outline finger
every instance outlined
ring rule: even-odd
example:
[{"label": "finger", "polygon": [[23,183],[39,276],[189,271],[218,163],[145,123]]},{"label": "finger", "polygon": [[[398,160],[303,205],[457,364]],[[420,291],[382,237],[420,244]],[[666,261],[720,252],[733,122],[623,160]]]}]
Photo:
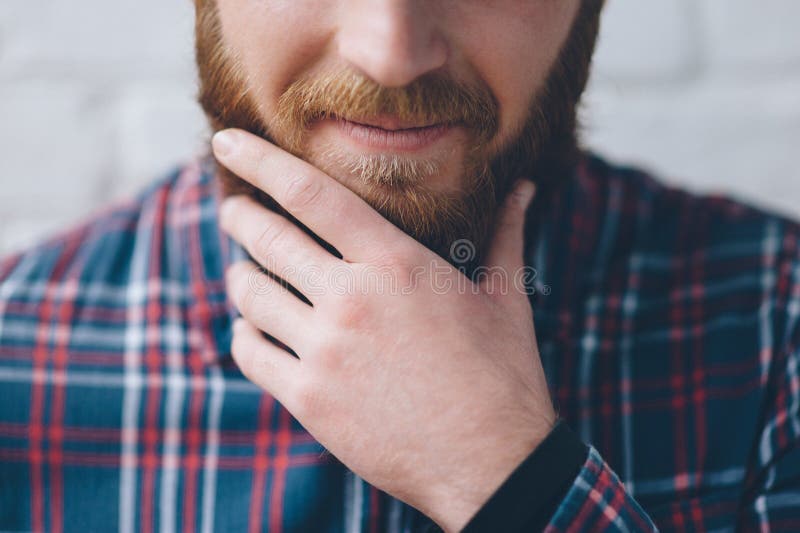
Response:
[{"label": "finger", "polygon": [[262,272],[256,264],[247,259],[233,264],[226,270],[226,283],[229,296],[240,312],[249,322],[259,329],[271,335],[298,353],[305,347],[303,342],[307,337],[307,329],[314,319],[314,309],[303,302],[276,281]]},{"label": "finger", "polygon": [[242,318],[237,318],[233,324],[233,336],[231,348],[231,353],[235,361],[244,375],[255,384],[264,389],[284,405],[289,398],[289,392],[298,378],[300,371],[300,361],[290,354],[265,338],[257,328]]},{"label": "finger", "polygon": [[361,198],[339,182],[313,166],[270,143],[243,130],[229,129],[218,132],[211,141],[218,161],[234,173],[270,195],[282,206],[317,235],[337,249],[348,262],[365,262],[410,238],[378,213]]},{"label": "finger", "polygon": [[321,279],[336,265],[345,266],[340,260],[329,253],[296,225],[284,217],[263,207],[249,197],[238,195],[224,199],[220,209],[220,224],[234,239],[243,244],[252,257],[263,267],[287,282],[313,302],[316,286]]},{"label": "finger", "polygon": [[507,269],[511,272],[524,266],[523,258],[524,246],[524,228],[525,216],[527,209],[535,195],[536,185],[527,179],[521,179],[509,194],[496,219],[493,237],[486,259],[486,266],[491,267],[496,266]]}]

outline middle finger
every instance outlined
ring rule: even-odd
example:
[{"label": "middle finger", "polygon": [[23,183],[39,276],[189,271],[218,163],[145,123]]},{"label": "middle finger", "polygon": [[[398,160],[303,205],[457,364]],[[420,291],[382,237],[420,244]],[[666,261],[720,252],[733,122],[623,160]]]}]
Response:
[{"label": "middle finger", "polygon": [[327,251],[293,223],[284,217],[265,208],[250,198],[242,195],[238,195],[225,199],[220,214],[220,224],[234,239],[241,243],[254,259],[262,266],[290,284],[313,303],[316,292],[315,286],[336,264],[345,264]]}]

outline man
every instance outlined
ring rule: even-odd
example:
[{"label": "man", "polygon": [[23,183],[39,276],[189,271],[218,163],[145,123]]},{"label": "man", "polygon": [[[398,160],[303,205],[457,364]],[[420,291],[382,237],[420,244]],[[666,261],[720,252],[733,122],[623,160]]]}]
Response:
[{"label": "man", "polygon": [[188,164],[129,201],[0,264],[0,371],[5,397],[0,407],[0,530],[409,531],[797,530],[800,526],[800,224],[724,199],[694,196],[665,186],[634,169],[616,168],[577,148],[575,110],[586,82],[602,1],[293,0],[196,0],[200,101],[215,132],[212,156]]}]

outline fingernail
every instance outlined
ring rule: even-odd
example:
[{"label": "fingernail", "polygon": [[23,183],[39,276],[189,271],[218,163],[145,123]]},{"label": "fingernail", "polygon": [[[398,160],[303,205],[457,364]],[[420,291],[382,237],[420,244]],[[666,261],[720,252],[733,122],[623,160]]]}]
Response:
[{"label": "fingernail", "polygon": [[221,130],[212,137],[212,147],[216,155],[221,156],[226,156],[233,152],[236,146],[236,142],[235,135],[231,132],[227,130]]}]

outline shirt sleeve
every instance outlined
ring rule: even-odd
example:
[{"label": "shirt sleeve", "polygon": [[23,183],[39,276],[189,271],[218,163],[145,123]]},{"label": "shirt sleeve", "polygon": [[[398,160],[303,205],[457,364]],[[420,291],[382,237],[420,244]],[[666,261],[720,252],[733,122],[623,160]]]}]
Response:
[{"label": "shirt sleeve", "polygon": [[649,517],[626,491],[624,486],[593,447],[587,447],[562,419],[541,444],[516,469],[472,518],[463,531],[467,533],[477,533],[493,531],[521,532],[546,531],[550,532],[573,531],[657,531]]},{"label": "shirt sleeve", "polygon": [[604,461],[597,450],[590,446],[588,456],[577,477],[545,529],[546,533],[569,532],[618,532],[622,531],[651,532],[659,530],[647,514],[627,491],[624,485],[613,471]]},{"label": "shirt sleeve", "polygon": [[[470,522],[464,531],[473,532],[492,531],[527,532],[544,530],[548,533],[577,532],[657,531],[656,526],[594,447],[590,446],[578,473],[565,491],[554,482],[569,471],[575,456],[568,451],[579,438],[560,421],[548,437],[501,486]],[[771,360],[764,377],[761,428],[753,445],[754,457],[748,466],[739,509],[726,518],[730,530],[788,532],[800,531],[800,313],[797,313],[793,335],[787,335],[784,347]],[[558,499],[555,505],[541,503],[549,498]],[[540,528],[542,517],[550,513],[545,526]],[[548,470],[549,461],[557,465]],[[796,293],[800,301],[800,288]]]}]

